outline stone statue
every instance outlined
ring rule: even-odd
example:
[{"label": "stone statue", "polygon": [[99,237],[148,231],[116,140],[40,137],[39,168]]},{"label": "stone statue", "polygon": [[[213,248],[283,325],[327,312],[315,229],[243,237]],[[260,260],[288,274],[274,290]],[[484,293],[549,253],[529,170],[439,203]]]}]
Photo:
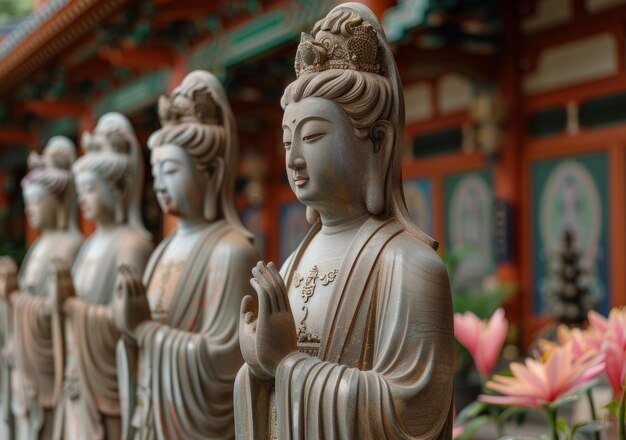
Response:
[{"label": "stone statue", "polygon": [[[120,268],[116,306],[119,327],[127,334],[126,348],[118,352],[125,365],[118,368],[122,377],[128,378],[128,396],[122,396],[122,402],[128,402],[126,432],[130,439],[194,439],[199,438],[234,439],[232,391],[237,372],[243,363],[238,342],[239,309],[243,296],[252,292],[248,282],[250,269],[260,257],[252,243],[252,235],[242,227],[235,208],[234,187],[238,143],[234,118],[223,87],[213,75],[204,71],[195,71],[188,74],[170,97],[160,97],[159,112],[162,128],[151,135],[148,142],[156,195],[163,212],[177,217],[177,227],[157,248],[150,258],[142,283],[134,271]],[[136,357],[129,348],[130,341],[135,341],[139,350],[138,365],[133,365]],[[133,388],[135,371],[139,376]]]},{"label": "stone statue", "polygon": [[125,265],[137,271],[142,271],[152,250],[151,237],[143,227],[139,207],[143,183],[143,158],[131,125],[126,117],[118,113],[107,113],[100,118],[93,133],[84,133],[81,140],[86,154],[78,159],[73,166],[79,205],[84,217],[95,223],[95,231],[83,244],[70,273],[67,267],[57,261],[51,266],[49,284],[53,314],[62,324],[63,336],[54,340],[54,351],[63,354],[57,366],[62,384],[56,407],[53,438],[73,440],[84,439],[120,439],[121,424],[116,365],[116,344],[121,335],[114,323],[112,303],[118,266]]},{"label": "stone statue", "polygon": [[[27,439],[51,437],[55,395],[54,354],[51,349],[54,332],[46,286],[49,265],[54,257],[72,265],[83,238],[77,226],[75,194],[71,167],[76,157],[76,148],[70,140],[62,136],[55,136],[49,140],[41,155],[33,152],[28,159],[29,172],[22,181],[26,217],[30,227],[41,231],[40,236],[31,245],[22,264],[17,280],[18,289],[14,293],[5,288],[0,298],[3,303],[3,353],[6,363],[3,375],[7,382],[2,387],[3,419],[14,425],[5,434],[6,438]],[[12,406],[13,420],[9,420],[8,403]]]},{"label": "stone statue", "polygon": [[[0,438],[13,439],[27,438],[28,430],[28,418],[25,411],[19,411],[18,416],[25,415],[20,421],[22,434],[18,436],[16,432],[14,416],[12,405],[14,392],[12,388],[17,381],[12,380],[14,375],[15,361],[13,351],[13,336],[11,306],[9,297],[18,290],[17,277],[17,266],[13,258],[3,255],[0,259],[0,345],[1,349],[0,358]],[[24,396],[20,396],[22,405],[16,407],[16,409],[25,407],[24,402]]]},{"label": "stone statue", "polygon": [[436,243],[412,224],[403,199],[400,166],[404,121],[404,103],[399,76],[388,42],[374,15],[363,5],[351,3],[337,6],[314,27],[311,35],[303,34],[295,60],[296,80],[286,88],[281,103],[284,109],[283,136],[289,182],[298,199],[307,206],[307,218],[315,225],[279,273],[273,264],[257,263],[251,281],[258,298],[246,297],[241,306],[240,347],[246,364],[237,375],[234,397],[237,438],[320,439],[451,439],[454,349],[451,297],[446,269],[434,249]]}]

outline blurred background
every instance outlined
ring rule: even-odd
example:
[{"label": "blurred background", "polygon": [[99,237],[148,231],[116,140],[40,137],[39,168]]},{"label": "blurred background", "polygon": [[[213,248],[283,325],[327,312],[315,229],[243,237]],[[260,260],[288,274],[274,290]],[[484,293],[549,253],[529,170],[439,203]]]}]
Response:
[{"label": "blurred background", "polygon": [[[503,302],[511,325],[503,357],[513,359],[542,332],[550,333],[554,322],[579,323],[592,308],[606,314],[609,308],[626,303],[626,213],[625,209],[626,93],[625,36],[626,0],[370,0],[365,2],[380,18],[393,47],[404,85],[406,110],[403,174],[407,204],[418,226],[441,242],[441,251],[451,274],[456,311],[470,310],[486,318]],[[241,147],[236,200],[242,216],[266,259],[283,262],[308,229],[302,205],[297,202],[285,179],[279,99],[285,86],[294,79],[293,60],[299,37],[334,6],[335,1],[273,0],[0,0],[0,253],[20,258],[37,233],[26,226],[19,180],[24,176],[28,151],[41,149],[52,135],[66,135],[78,143],[82,130],[92,130],[98,117],[109,111],[119,111],[131,118],[142,145],[158,126],[157,97],[172,90],[189,70],[206,69],[216,73],[225,84],[238,124]],[[147,175],[143,207],[144,217],[158,242],[173,226],[172,220],[161,216]],[[93,227],[83,220],[85,234]]]}]

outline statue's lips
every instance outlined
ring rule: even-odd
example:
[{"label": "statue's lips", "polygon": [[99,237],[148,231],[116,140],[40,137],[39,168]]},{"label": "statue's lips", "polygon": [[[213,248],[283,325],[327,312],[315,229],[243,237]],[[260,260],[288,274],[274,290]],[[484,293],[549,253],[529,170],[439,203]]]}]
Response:
[{"label": "statue's lips", "polygon": [[294,177],[294,182],[295,186],[300,187],[306,184],[307,183],[309,179],[305,177],[297,175],[297,176]]},{"label": "statue's lips", "polygon": [[158,200],[161,204],[166,206],[170,204],[171,202],[171,200],[169,196],[162,194],[158,194],[157,197]]}]

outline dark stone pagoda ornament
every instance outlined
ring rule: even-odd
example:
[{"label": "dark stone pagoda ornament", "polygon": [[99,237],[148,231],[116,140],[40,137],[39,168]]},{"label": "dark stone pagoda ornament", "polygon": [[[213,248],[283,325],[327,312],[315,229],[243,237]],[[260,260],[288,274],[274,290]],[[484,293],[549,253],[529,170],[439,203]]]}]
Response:
[{"label": "dark stone pagoda ornament", "polygon": [[561,323],[571,326],[581,327],[587,319],[588,312],[597,306],[597,301],[590,288],[589,278],[590,271],[583,263],[582,254],[575,246],[575,236],[571,229],[563,229],[561,249],[555,253],[551,266],[552,277],[549,304],[549,309],[552,315]]}]

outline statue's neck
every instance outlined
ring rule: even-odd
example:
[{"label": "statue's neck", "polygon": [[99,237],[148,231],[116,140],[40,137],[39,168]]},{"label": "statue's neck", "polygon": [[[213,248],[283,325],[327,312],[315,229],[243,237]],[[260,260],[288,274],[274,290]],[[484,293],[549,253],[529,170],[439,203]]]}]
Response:
[{"label": "statue's neck", "polygon": [[358,230],[365,221],[370,217],[369,212],[351,217],[346,217],[339,219],[334,219],[334,221],[329,221],[322,216],[321,217],[322,227],[320,232],[325,235],[333,235],[353,230]]},{"label": "statue's neck", "polygon": [[45,228],[41,228],[41,236],[44,237],[50,236],[53,235],[59,231],[59,229],[55,227],[43,227]]},{"label": "statue's neck", "polygon": [[208,222],[203,218],[185,218],[179,217],[177,225],[177,235],[184,235],[191,234],[207,226]]},{"label": "statue's neck", "polygon": [[123,225],[123,223],[121,223],[113,221],[95,221],[95,232],[104,233],[110,232]]}]

